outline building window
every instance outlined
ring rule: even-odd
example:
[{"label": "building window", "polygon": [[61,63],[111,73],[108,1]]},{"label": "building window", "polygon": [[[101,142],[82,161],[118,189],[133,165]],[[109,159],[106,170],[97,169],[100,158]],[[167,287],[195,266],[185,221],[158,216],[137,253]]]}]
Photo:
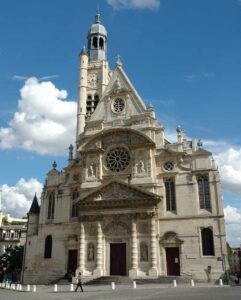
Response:
[{"label": "building window", "polygon": [[47,214],[48,219],[54,219],[54,215],[55,203],[55,196],[53,191],[50,195],[49,193],[48,204],[48,216]]},{"label": "building window", "polygon": [[209,185],[209,181],[207,176],[201,176],[197,178],[198,183],[199,197],[200,209],[206,209],[210,210],[211,209],[210,194]]},{"label": "building window", "polygon": [[202,255],[205,256],[214,256],[214,248],[213,233],[211,229],[209,228],[203,228],[201,231],[202,249]]},{"label": "building window", "polygon": [[140,247],[140,261],[145,262],[149,261],[148,260],[148,247],[147,243],[143,242],[141,242]]},{"label": "building window", "polygon": [[73,217],[78,217],[78,205],[75,201],[79,196],[79,192],[78,190],[74,190],[72,193],[72,202],[71,217],[75,218]]},{"label": "building window", "polygon": [[45,245],[44,258],[51,258],[52,256],[52,236],[50,235],[48,235],[45,240]]},{"label": "building window", "polygon": [[167,211],[176,211],[176,204],[175,187],[175,183],[173,179],[170,179],[165,181],[166,200],[166,207]]}]

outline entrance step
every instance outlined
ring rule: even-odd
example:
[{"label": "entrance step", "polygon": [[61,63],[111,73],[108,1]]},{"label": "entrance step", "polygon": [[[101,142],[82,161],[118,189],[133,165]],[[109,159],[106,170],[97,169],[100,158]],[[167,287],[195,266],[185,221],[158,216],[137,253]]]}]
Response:
[{"label": "entrance step", "polygon": [[146,277],[134,279],[126,276],[102,276],[85,282],[86,285],[108,285],[112,283],[110,282],[114,282],[119,285],[124,284],[122,285],[128,284],[132,284],[134,280],[138,284],[146,284],[150,283],[163,284],[172,284],[174,279],[175,280],[179,283],[190,283],[190,279],[185,277],[179,276],[160,276],[157,278],[148,278]]},{"label": "entrance step", "polygon": [[108,285],[112,283],[110,282],[115,282],[117,284],[132,284],[133,280],[132,278],[125,276],[102,276],[89,281],[84,284],[89,285]]}]

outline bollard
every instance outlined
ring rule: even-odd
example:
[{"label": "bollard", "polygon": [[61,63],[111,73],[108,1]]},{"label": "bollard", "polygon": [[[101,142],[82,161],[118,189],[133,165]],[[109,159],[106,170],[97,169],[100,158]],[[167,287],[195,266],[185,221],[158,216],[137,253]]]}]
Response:
[{"label": "bollard", "polygon": [[177,283],[176,280],[173,280],[173,286],[176,287],[177,287]]},{"label": "bollard", "polygon": [[19,284],[19,291],[22,291],[22,284]]},{"label": "bollard", "polygon": [[136,289],[136,281],[133,281],[133,288]]},{"label": "bollard", "polygon": [[72,284],[70,284],[70,291],[73,292],[74,290],[74,285]]},{"label": "bollard", "polygon": [[6,288],[9,289],[10,289],[10,284],[8,283],[6,283]]},{"label": "bollard", "polygon": [[11,289],[15,290],[16,288],[15,284],[11,284]]},{"label": "bollard", "polygon": [[111,285],[112,290],[115,290],[115,282],[112,282]]},{"label": "bollard", "polygon": [[219,279],[219,286],[223,286],[223,280],[221,279]]},{"label": "bollard", "polygon": [[27,288],[27,292],[30,292],[30,285],[28,283]]},{"label": "bollard", "polygon": [[33,292],[36,292],[36,285],[33,285]]},{"label": "bollard", "polygon": [[191,286],[194,287],[195,285],[193,278],[191,281]]},{"label": "bollard", "polygon": [[58,285],[56,283],[54,286],[54,292],[57,292],[58,290]]}]

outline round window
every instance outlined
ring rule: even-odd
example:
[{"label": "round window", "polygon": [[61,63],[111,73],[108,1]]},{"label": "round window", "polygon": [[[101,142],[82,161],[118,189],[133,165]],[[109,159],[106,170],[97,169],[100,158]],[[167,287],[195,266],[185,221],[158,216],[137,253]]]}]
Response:
[{"label": "round window", "polygon": [[114,98],[113,105],[113,110],[115,113],[119,113],[123,111],[125,106],[125,103],[123,99],[121,98],[116,98],[115,100]]},{"label": "round window", "polygon": [[113,172],[119,172],[125,170],[128,166],[130,162],[130,157],[129,153],[127,149],[123,147],[116,147],[114,148],[113,148],[107,153],[106,158],[106,164],[107,168]]},{"label": "round window", "polygon": [[174,163],[170,161],[166,162],[165,162],[163,166],[166,171],[172,171],[174,168]]}]

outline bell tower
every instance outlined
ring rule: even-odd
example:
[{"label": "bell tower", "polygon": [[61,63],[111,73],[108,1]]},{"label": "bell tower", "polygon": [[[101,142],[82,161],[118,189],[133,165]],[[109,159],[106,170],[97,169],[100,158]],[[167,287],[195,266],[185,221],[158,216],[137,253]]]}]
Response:
[{"label": "bell tower", "polygon": [[105,28],[101,23],[100,18],[100,13],[98,12],[95,17],[95,20],[88,31],[87,40],[88,45],[87,49],[83,48],[80,54],[79,82],[78,87],[78,104],[77,121],[76,142],[78,143],[81,139],[83,135],[85,129],[85,125],[87,121],[91,120],[91,116],[95,110],[104,91],[109,82],[110,72],[107,59],[107,32]]},{"label": "bell tower", "polygon": [[98,12],[95,17],[95,22],[90,28],[88,32],[88,38],[87,36],[88,42],[88,46],[89,60],[92,61],[99,61],[106,60],[107,46],[107,33],[105,28],[101,23],[100,17],[100,13]]}]

